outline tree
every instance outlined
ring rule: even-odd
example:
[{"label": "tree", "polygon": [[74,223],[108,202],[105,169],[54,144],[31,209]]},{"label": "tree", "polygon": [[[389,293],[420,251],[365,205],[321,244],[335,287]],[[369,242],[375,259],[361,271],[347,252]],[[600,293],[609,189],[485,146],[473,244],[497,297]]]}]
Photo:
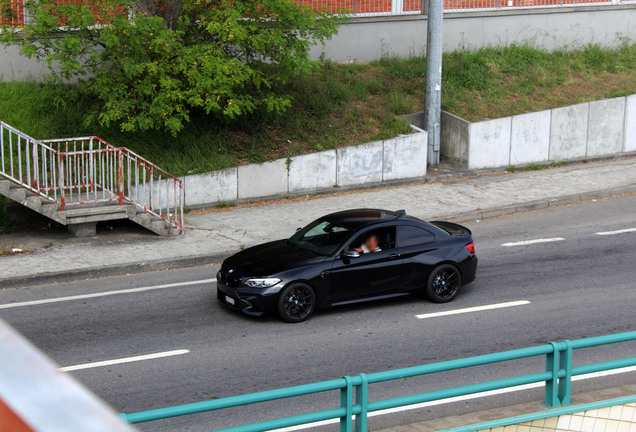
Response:
[{"label": "tree", "polygon": [[290,0],[99,0],[28,0],[25,6],[33,20],[20,32],[3,30],[2,40],[3,44],[19,44],[24,55],[46,61],[53,78],[63,80],[79,77],[85,86],[99,98],[100,104],[97,119],[103,125],[119,124],[124,131],[164,129],[176,134],[189,119],[192,110],[199,109],[223,119],[233,119],[259,109],[282,114],[291,104],[290,96],[279,90],[290,78],[308,73],[314,64],[309,58],[309,50],[313,44],[324,41],[336,33],[342,16],[300,5]]}]

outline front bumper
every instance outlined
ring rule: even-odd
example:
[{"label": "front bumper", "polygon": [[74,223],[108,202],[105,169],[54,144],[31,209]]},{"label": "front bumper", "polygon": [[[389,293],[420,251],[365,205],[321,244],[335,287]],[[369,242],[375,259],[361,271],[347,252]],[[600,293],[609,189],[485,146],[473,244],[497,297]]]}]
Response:
[{"label": "front bumper", "polygon": [[277,304],[277,295],[281,288],[279,285],[265,289],[259,289],[244,287],[231,287],[217,280],[217,298],[223,305],[233,310],[238,310],[249,315],[259,316],[265,313],[272,314],[276,312]]}]

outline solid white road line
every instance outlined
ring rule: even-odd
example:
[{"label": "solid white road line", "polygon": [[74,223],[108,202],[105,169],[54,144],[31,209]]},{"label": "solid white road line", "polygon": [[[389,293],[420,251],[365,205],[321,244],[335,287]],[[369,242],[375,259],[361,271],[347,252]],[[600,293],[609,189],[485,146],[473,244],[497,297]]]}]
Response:
[{"label": "solid white road line", "polygon": [[189,353],[190,351],[186,349],[179,350],[176,350],[151,354],[130,357],[82,364],[58,368],[61,371],[74,371],[84,369],[100,367],[125,363],[129,363],[166,357],[180,355]]},{"label": "solid white road line", "polygon": [[564,238],[560,237],[556,237],[554,238],[550,238],[538,239],[507,243],[501,244],[501,246],[506,247],[521,246],[534,244],[561,241],[565,240]]},{"label": "solid white road line", "polygon": [[415,316],[419,319],[422,319],[438,317],[459,314],[481,311],[504,308],[512,307],[530,304],[530,301],[517,301],[502,303],[487,305],[473,307],[453,310],[447,311],[438,312],[426,314],[419,314]]},{"label": "solid white road line", "polygon": [[636,228],[626,228],[628,229],[623,229],[612,231],[600,232],[594,233],[597,235],[604,236],[621,234],[623,233],[636,232]]},{"label": "solid white road line", "polygon": [[206,279],[186,282],[182,282],[166,284],[136,288],[102,292],[89,294],[53,298],[22,302],[4,304],[0,304],[0,309],[6,309],[18,307],[31,306],[52,303],[77,300],[122,294],[127,294],[162,289],[183,286],[196,285],[206,283],[216,282],[216,278],[212,279]]},{"label": "solid white road line", "polygon": [[[401,412],[458,402],[486,397],[493,396],[544,387],[545,383],[540,382],[529,384],[516,386],[503,389],[487,391],[463,396],[459,396],[445,399],[382,410],[369,413],[367,417],[372,417]],[[636,366],[631,366],[618,369],[587,374],[572,377],[572,381],[578,381],[632,372],[636,372]],[[308,424],[276,429],[269,432],[289,432],[338,423],[339,419],[331,419]]]}]

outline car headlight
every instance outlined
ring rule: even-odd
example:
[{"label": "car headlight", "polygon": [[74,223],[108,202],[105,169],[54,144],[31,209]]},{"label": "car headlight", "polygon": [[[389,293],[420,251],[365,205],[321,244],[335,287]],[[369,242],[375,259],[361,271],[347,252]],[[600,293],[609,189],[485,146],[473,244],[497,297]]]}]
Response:
[{"label": "car headlight", "polygon": [[275,285],[282,281],[281,280],[276,278],[261,278],[257,279],[249,279],[244,282],[247,286],[254,288],[267,288]]}]

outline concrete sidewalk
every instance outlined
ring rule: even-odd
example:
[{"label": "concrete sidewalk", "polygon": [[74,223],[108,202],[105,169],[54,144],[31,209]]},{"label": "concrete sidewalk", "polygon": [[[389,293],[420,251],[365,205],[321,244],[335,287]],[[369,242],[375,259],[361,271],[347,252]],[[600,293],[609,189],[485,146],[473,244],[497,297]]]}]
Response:
[{"label": "concrete sidewalk", "polygon": [[162,238],[136,230],[129,232],[114,231],[91,239],[76,239],[63,232],[6,235],[0,239],[6,247],[19,247],[33,252],[0,257],[0,288],[126,273],[138,271],[187,266],[217,262],[243,248],[265,241],[288,237],[299,227],[324,214],[349,208],[368,207],[405,210],[410,214],[428,220],[442,218],[457,221],[479,219],[613,195],[636,192],[636,157],[578,164],[544,170],[512,173],[501,172],[436,182],[363,191],[354,191],[265,203],[252,204],[221,210],[197,210],[186,215],[187,235],[174,238]]}]

